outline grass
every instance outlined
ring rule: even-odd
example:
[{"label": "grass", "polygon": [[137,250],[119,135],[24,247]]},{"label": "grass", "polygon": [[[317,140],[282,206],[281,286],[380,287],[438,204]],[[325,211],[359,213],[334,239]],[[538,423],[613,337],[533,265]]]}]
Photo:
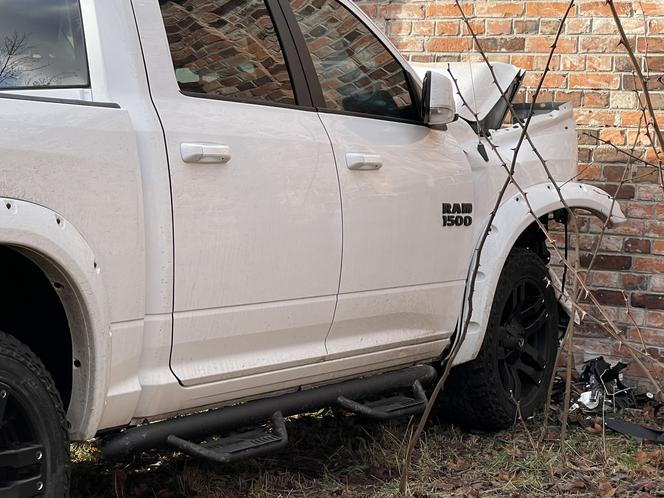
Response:
[{"label": "grass", "polygon": [[[272,456],[227,466],[206,463],[168,452],[151,452],[137,455],[133,460],[111,465],[99,461],[99,453],[94,443],[72,445],[73,467],[72,497],[125,497],[270,498],[276,497],[337,498],[397,497],[401,462],[412,426],[408,421],[383,425],[354,417],[321,413],[293,418],[287,422],[291,443],[286,451]],[[523,427],[495,434],[474,434],[437,421],[430,424],[420,443],[413,462],[409,493],[413,498],[464,497],[590,496],[595,497],[629,496],[642,498],[664,494],[664,455],[659,446],[639,444],[631,439],[612,433],[605,435],[606,457],[602,437],[577,426],[568,436],[564,455],[557,441],[545,441],[539,450],[535,451]],[[537,426],[533,421],[532,435],[536,438]]]}]

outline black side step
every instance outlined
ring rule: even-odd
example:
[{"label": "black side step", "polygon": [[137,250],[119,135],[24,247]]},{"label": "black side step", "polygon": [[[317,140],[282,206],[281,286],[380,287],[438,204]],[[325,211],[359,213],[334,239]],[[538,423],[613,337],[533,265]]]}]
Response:
[{"label": "black side step", "polygon": [[[107,458],[122,458],[135,452],[178,445],[182,448],[193,449],[182,442],[186,443],[193,440],[202,440],[212,434],[223,434],[245,427],[249,427],[264,423],[269,418],[278,412],[284,417],[313,411],[338,404],[340,396],[349,400],[380,396],[412,388],[417,380],[421,384],[427,384],[433,381],[437,375],[436,370],[431,365],[418,365],[401,370],[290,393],[279,396],[252,401],[237,405],[131,428],[107,440],[102,449],[102,457]],[[372,408],[381,412],[389,412],[388,406]],[[225,450],[221,453],[233,453]]]},{"label": "black side step", "polygon": [[359,403],[342,396],[337,397],[337,402],[342,408],[360,415],[379,420],[385,420],[420,414],[424,411],[428,400],[419,380],[416,380],[413,385],[413,397],[398,395],[365,403]]},{"label": "black side step", "polygon": [[256,457],[283,449],[288,443],[288,437],[283,417],[280,411],[272,415],[273,433],[266,432],[261,429],[239,433],[223,438],[196,444],[173,435],[170,435],[167,439],[168,444],[176,450],[194,457],[205,459],[218,463],[229,463],[244,459]]},{"label": "black side step", "polygon": [[4,487],[0,487],[0,498],[24,498],[33,497],[38,494],[43,492],[44,485],[40,475],[35,477],[27,478],[22,480],[14,481],[8,484]]},{"label": "black side step", "polygon": [[21,469],[21,472],[13,472],[8,475],[15,474],[15,478],[7,480],[6,478],[0,480],[0,498],[21,498],[34,496],[42,491],[44,487],[44,480],[41,475],[41,467],[34,469],[34,475],[29,478],[26,474],[26,468],[43,463],[43,446],[34,444],[25,444],[19,447],[15,447],[0,451],[0,474],[2,474],[2,469]]}]

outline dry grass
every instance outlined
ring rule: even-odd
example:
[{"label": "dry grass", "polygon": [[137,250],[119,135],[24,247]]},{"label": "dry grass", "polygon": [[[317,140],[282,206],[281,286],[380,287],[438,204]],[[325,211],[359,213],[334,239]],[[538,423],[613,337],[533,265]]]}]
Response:
[{"label": "dry grass", "polygon": [[[146,453],[135,457],[133,461],[112,465],[98,463],[98,451],[92,443],[73,446],[73,497],[197,497],[246,498],[288,497],[326,498],[397,497],[400,462],[412,426],[406,422],[383,425],[353,417],[319,414],[290,419],[288,426],[291,442],[287,451],[277,455],[225,467],[196,461],[173,453]],[[475,497],[512,496],[660,496],[664,495],[664,456],[657,446],[643,445],[616,434],[607,434],[607,460],[604,456],[601,436],[577,428],[568,436],[566,458],[559,450],[555,441],[548,442],[541,451],[535,451],[523,429],[490,435],[472,434],[438,421],[430,424],[416,452],[413,464],[410,492],[416,498],[455,496]]]}]

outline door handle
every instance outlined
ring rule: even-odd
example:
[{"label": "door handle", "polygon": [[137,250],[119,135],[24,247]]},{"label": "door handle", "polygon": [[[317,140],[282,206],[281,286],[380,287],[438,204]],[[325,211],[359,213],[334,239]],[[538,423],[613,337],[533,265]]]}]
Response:
[{"label": "door handle", "polygon": [[364,171],[380,169],[383,165],[380,155],[359,153],[346,153],[346,162],[348,169],[353,170],[364,170]]},{"label": "door handle", "polygon": [[223,145],[200,143],[181,143],[181,154],[182,160],[186,163],[215,164],[223,164],[228,163],[231,159],[231,154],[230,147]]}]

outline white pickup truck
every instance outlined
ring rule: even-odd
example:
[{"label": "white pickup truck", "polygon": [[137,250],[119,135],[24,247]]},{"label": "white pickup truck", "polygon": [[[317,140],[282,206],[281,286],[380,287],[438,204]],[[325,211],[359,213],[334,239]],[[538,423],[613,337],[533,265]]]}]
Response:
[{"label": "white pickup truck", "polygon": [[[458,107],[452,82],[440,72],[427,73],[425,83],[360,9],[348,0],[0,0],[0,462],[0,498],[68,495],[69,441],[102,437],[105,457],[115,458],[146,449],[168,448],[222,463],[274,451],[288,443],[283,417],[332,405],[378,419],[418,414],[427,400],[423,386],[435,380],[468,313],[467,286],[477,245],[507,174],[485,140],[488,133],[509,162],[521,128],[500,128],[506,107],[480,70],[472,81],[483,117],[480,124]],[[548,249],[519,193],[511,186],[496,213],[483,252],[468,330],[455,363],[445,400],[452,418],[467,425],[492,430],[511,424],[518,402],[525,417],[542,403],[558,345],[560,322],[567,318],[548,279]],[[602,190],[575,182],[578,143],[570,105],[533,118],[530,131],[569,205],[619,223],[623,215]],[[563,205],[530,146],[522,147],[515,176],[526,189],[535,217],[565,221]]]}]

